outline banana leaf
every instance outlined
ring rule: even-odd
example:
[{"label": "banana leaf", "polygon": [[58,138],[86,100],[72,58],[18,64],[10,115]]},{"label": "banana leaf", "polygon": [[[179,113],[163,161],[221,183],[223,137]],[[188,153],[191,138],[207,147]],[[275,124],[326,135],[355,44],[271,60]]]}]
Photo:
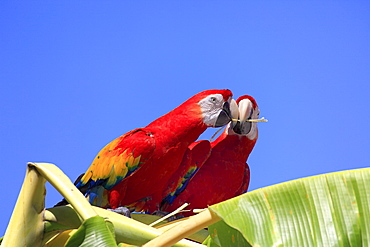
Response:
[{"label": "banana leaf", "polygon": [[[55,247],[66,246],[70,247],[77,246],[117,246],[116,241],[137,245],[141,245],[160,235],[163,231],[154,228],[137,221],[112,212],[107,210],[91,206],[85,198],[59,168],[52,164],[44,163],[29,163],[27,167],[26,177],[4,237],[0,239],[2,247],[13,246],[45,246]],[[45,186],[46,181],[50,182],[72,205],[54,208],[48,210],[44,210]],[[204,246],[195,242],[187,240],[183,240],[176,244],[177,247]]]},{"label": "banana leaf", "polygon": [[112,223],[104,220],[102,216],[96,216],[90,218],[83,222],[79,229],[71,236],[65,246],[68,247],[90,247],[97,246],[95,247],[102,246],[107,246],[117,247],[114,235],[114,227]]},{"label": "banana leaf", "polygon": [[255,190],[242,195],[209,207],[212,212],[223,220],[209,226],[210,238],[204,242],[209,246],[318,246],[370,246],[370,168],[364,168],[320,175],[291,181]]}]

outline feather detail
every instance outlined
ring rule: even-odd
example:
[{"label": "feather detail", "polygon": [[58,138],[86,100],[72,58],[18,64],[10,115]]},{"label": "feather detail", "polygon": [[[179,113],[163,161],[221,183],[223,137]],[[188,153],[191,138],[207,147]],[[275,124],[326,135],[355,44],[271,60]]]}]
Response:
[{"label": "feather detail", "polygon": [[188,149],[183,158],[183,161],[177,171],[172,177],[167,185],[167,190],[163,193],[164,198],[161,205],[167,204],[171,204],[180,193],[184,191],[189,182],[199,169],[204,163],[208,158],[211,152],[211,147],[209,141],[203,140],[190,144]]},{"label": "feather detail", "polygon": [[191,166],[193,167],[190,167],[183,177],[180,179],[179,180],[176,186],[176,189],[167,195],[163,200],[167,203],[172,203],[177,196],[185,189],[190,180],[199,169],[199,167],[195,166]]},{"label": "feather detail", "polygon": [[[248,132],[244,134],[234,132],[232,126],[231,122],[219,137],[210,144],[211,148],[211,152],[204,164],[195,172],[191,174],[191,170],[196,152],[191,155],[184,155],[182,162],[180,167],[184,165],[190,168],[187,173],[184,173],[183,179],[180,183],[176,183],[177,187],[175,191],[170,191],[170,193],[164,194],[160,209],[162,211],[171,212],[186,202],[190,204],[188,209],[203,208],[228,199],[246,192],[249,186],[250,174],[249,166],[246,162],[256,143],[258,135],[257,123],[254,123],[255,133],[251,139]],[[250,96],[244,96],[239,98],[249,100],[251,107],[244,108],[239,106],[239,120],[241,113],[252,119],[257,119],[259,111],[256,101]],[[182,214],[189,216],[194,213],[188,212]],[[191,175],[190,179],[185,179],[190,173]],[[248,104],[248,101],[243,102]]]},{"label": "feather detail", "polygon": [[[162,194],[166,184],[179,167],[183,156],[190,144],[194,142],[205,129],[215,125],[220,116],[228,116],[227,102],[232,95],[231,90],[208,90],[195,95],[176,108],[151,123],[145,127],[133,130],[114,140],[103,148],[95,158],[85,174],[76,186],[80,188],[87,188],[86,194],[93,205],[105,207],[106,197],[109,202],[107,206],[113,208],[137,203],[137,208],[150,212],[158,209],[162,198]],[[174,180],[173,185],[186,185],[187,178],[179,184],[175,183],[179,180]],[[208,108],[200,107],[199,101],[207,103]],[[191,168],[189,172],[189,178],[192,172],[196,172],[197,168]],[[216,95],[217,102],[212,101],[212,95]],[[205,114],[211,121],[205,121]],[[184,172],[188,171],[188,167],[184,167]]]},{"label": "feather detail", "polygon": [[127,134],[116,139],[107,145],[101,150],[93,161],[91,165],[88,170],[77,185],[79,187],[89,183],[92,185],[90,187],[97,185],[103,185],[106,189],[110,189],[113,187],[125,178],[134,172],[140,167],[140,163],[141,155],[135,157],[134,153],[131,151],[132,147],[124,149],[122,148],[121,141],[123,137],[128,136]]}]

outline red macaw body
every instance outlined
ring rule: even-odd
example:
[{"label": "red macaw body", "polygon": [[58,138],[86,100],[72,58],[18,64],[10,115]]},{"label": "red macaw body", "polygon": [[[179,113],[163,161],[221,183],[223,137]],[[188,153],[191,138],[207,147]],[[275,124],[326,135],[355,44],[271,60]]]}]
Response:
[{"label": "red macaw body", "polygon": [[179,167],[175,173],[171,177],[169,181],[165,187],[165,191],[161,194],[166,196],[165,201],[171,203],[179,194],[183,192],[191,178],[202,166],[209,157],[211,153],[211,146],[210,142],[206,140],[195,142],[189,145],[189,146],[183,157],[182,161]]},{"label": "red macaw body", "polygon": [[232,94],[230,90],[207,90],[192,97],[181,105],[170,112],[154,121],[145,127],[133,130],[114,140],[100,151],[85,174],[77,185],[78,189],[88,185],[87,196],[93,205],[115,209],[120,206],[134,206],[136,211],[143,210],[150,212],[158,209],[164,184],[177,169],[188,146],[197,139],[202,132],[209,126],[216,127],[227,123],[230,113],[228,107]]},{"label": "red macaw body", "polygon": [[[247,191],[250,179],[250,173],[248,164],[246,162],[257,140],[258,134],[256,123],[247,122],[247,128],[240,126],[240,123],[236,124],[229,123],[224,132],[214,141],[210,143],[210,154],[206,148],[189,150],[192,153],[185,156],[179,169],[181,171],[181,166],[193,168],[186,170],[192,173],[185,176],[183,171],[181,180],[179,177],[179,172],[174,174],[172,179],[178,187],[174,189],[173,182],[170,182],[169,188],[164,191],[161,211],[171,212],[185,203],[189,203],[188,209],[199,209],[231,198],[241,194]],[[243,104],[247,103],[249,107],[239,107],[239,111],[247,111],[247,118],[258,118],[259,111],[255,100],[249,96],[243,96],[238,99],[237,102],[244,100]],[[198,153],[210,156],[204,161],[196,164],[190,160],[193,165],[189,165],[188,157],[202,155]],[[193,213],[183,213],[190,216]],[[242,128],[245,132],[240,133]]]}]

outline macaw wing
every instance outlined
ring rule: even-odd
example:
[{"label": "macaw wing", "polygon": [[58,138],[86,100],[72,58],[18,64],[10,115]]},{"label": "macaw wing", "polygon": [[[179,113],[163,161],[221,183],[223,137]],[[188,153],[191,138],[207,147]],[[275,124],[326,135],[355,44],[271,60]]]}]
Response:
[{"label": "macaw wing", "polygon": [[240,195],[241,194],[246,193],[248,189],[250,181],[250,171],[249,166],[246,162],[244,169],[244,173],[243,180],[241,187],[237,192],[235,195],[236,196]]},{"label": "macaw wing", "polygon": [[178,170],[174,174],[171,178],[166,191],[164,193],[164,198],[162,204],[172,203],[177,196],[184,190],[191,179],[206,161],[209,157],[211,153],[211,147],[209,141],[205,140],[195,142],[190,144],[185,154]]},{"label": "macaw wing", "polygon": [[76,186],[79,188],[89,183],[89,188],[100,185],[109,190],[128,176],[139,169],[149,159],[155,148],[155,142],[150,133],[149,133],[143,129],[136,129],[131,131],[107,144],[97,155],[83,177],[82,177],[80,181]]}]

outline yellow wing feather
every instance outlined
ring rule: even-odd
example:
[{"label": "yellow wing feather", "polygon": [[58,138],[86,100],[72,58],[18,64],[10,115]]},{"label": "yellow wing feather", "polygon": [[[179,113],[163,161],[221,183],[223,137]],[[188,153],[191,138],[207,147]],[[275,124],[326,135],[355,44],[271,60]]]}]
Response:
[{"label": "yellow wing feather", "polygon": [[82,186],[88,183],[93,187],[97,185],[102,185],[107,189],[111,188],[125,178],[134,172],[148,160],[155,149],[155,140],[150,132],[140,128],[131,131],[107,144],[98,154],[95,158],[85,174],[81,179],[79,186]]},{"label": "yellow wing feather", "polygon": [[141,155],[137,157],[134,157],[133,153],[127,149],[123,151],[118,148],[114,149],[119,141],[119,138],[110,143],[100,151],[93,161],[91,165],[81,180],[82,183],[85,184],[90,180],[96,181],[104,179],[108,179],[106,183],[108,187],[115,184],[120,180],[126,177],[129,172],[133,172],[138,166],[140,162]]}]

